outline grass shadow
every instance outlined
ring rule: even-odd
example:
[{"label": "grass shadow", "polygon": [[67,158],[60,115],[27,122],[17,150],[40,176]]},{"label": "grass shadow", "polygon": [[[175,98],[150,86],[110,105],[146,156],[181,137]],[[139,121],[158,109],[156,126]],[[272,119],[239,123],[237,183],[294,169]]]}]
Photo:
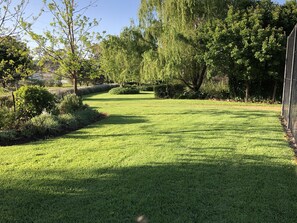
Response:
[{"label": "grass shadow", "polygon": [[94,102],[92,101],[103,102],[114,102],[119,101],[117,102],[130,101],[140,101],[155,100],[155,98],[140,98],[134,97],[136,98],[128,97],[113,97],[111,98],[86,98],[85,100],[86,102],[90,101]]},{"label": "grass shadow", "polygon": [[[145,215],[152,222],[172,223],[191,222],[274,222],[295,222],[296,218],[297,198],[297,189],[296,170],[285,166],[265,165],[271,157],[246,157],[242,156],[243,163],[236,163],[226,159],[211,158],[200,163],[194,158],[194,163],[185,162],[182,158],[178,163],[152,163],[151,165],[121,168],[96,169],[86,172],[81,170],[73,171],[46,170],[48,171],[27,170],[26,173],[35,176],[25,181],[16,178],[13,184],[2,179],[0,202],[0,222],[112,222],[117,223],[134,222],[137,216]],[[247,159],[251,160],[260,159],[246,164]]]}]

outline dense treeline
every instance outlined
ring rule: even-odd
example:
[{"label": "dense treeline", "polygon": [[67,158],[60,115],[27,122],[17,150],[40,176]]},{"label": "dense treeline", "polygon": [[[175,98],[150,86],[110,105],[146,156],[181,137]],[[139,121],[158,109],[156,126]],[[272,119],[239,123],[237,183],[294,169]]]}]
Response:
[{"label": "dense treeline", "polygon": [[268,0],[255,1],[251,0],[215,0],[211,1],[203,0],[168,0],[164,1],[154,0],[142,0],[139,12],[139,26],[132,25],[124,30],[119,36],[110,36],[101,43],[101,68],[113,80],[121,83],[132,81],[140,83],[183,83],[191,92],[199,92],[204,81],[215,76],[228,77],[229,91],[232,98],[238,97],[247,99],[253,97],[276,100],[280,98],[285,58],[286,39],[297,22],[297,6],[296,1],[287,1],[283,6]]},{"label": "dense treeline", "polygon": [[[46,9],[53,15],[53,21],[49,24],[54,31],[47,31],[42,35],[37,34],[32,31],[31,24],[23,20],[23,11],[28,1],[21,1],[18,8],[23,10],[12,11],[2,5],[3,12],[0,17],[1,21],[11,21],[0,24],[0,43],[1,47],[0,58],[0,82],[3,87],[16,82],[40,70],[44,71],[48,70],[54,74],[72,81],[76,93],[77,85],[82,83],[101,82],[103,75],[109,80],[123,85],[128,82],[143,84],[181,84],[185,86],[188,92],[183,95],[201,95],[201,89],[205,89],[208,80],[224,80],[226,87],[222,88],[224,97],[247,99],[252,98],[277,100],[281,98],[286,45],[286,39],[297,22],[297,3],[293,0],[288,1],[282,6],[269,0],[141,0],[139,12],[139,25],[132,24],[124,29],[118,36],[110,35],[105,38],[91,31],[99,23],[75,11],[80,12],[76,1],[66,0],[60,3],[54,0],[46,0]],[[18,36],[17,30],[24,30],[39,45],[35,52],[30,51]],[[13,23],[14,27],[10,28]]]},{"label": "dense treeline", "polygon": [[[52,80],[64,78],[72,82],[75,93],[78,93],[78,84],[82,83],[87,84],[91,82],[98,83],[102,79],[99,72],[98,47],[98,42],[101,38],[100,34],[93,30],[98,24],[96,19],[91,19],[85,15],[87,9],[93,5],[93,1],[88,2],[83,6],[79,5],[76,0],[65,0],[61,1],[51,0],[43,0],[44,5],[37,16],[25,16],[25,12],[26,6],[32,1],[26,0],[22,0],[15,4],[12,0],[0,1],[0,79],[0,83],[5,89],[9,84],[13,87],[19,85],[19,80],[24,79],[35,73],[42,73],[47,72],[52,74]],[[49,13],[51,18],[43,33],[36,33],[32,27],[40,15],[45,12]],[[34,50],[30,50],[27,46],[24,34],[38,45]],[[44,85],[40,81],[40,77],[35,80],[34,84]]]}]

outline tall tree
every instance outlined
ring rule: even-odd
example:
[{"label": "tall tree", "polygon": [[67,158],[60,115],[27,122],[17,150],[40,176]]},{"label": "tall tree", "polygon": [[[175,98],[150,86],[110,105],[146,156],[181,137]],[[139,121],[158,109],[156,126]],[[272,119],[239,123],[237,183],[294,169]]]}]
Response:
[{"label": "tall tree", "polygon": [[[197,31],[208,21],[215,18],[225,18],[228,4],[234,4],[238,7],[245,7],[254,3],[254,1],[245,1],[200,0],[167,0],[163,1],[157,0],[142,0],[139,15],[141,24],[148,33],[151,25],[158,24],[157,32],[154,33],[157,40],[157,50],[148,52],[144,56],[142,75],[149,78],[154,77],[167,82],[173,79],[179,80],[195,92],[199,91],[200,87],[207,72],[207,67],[204,58],[206,47],[206,39],[204,33]],[[147,63],[157,66],[152,69],[146,69],[151,66]],[[152,73],[152,71],[158,71],[157,75]]]},{"label": "tall tree", "polygon": [[[270,99],[275,100],[277,87],[282,79],[283,73],[286,33],[283,31],[292,24],[293,19],[288,22],[284,23],[284,16],[288,6],[281,6],[268,0],[262,0],[256,5],[244,10],[239,10],[232,7],[228,10],[228,15],[225,21],[217,20],[210,25],[210,31],[207,56],[207,63],[210,71],[221,72],[228,75],[230,84],[231,92],[236,93],[239,82],[243,83],[245,98],[246,102],[250,95],[252,89],[257,90],[253,84],[257,83],[261,88],[261,83],[267,81],[274,83]],[[297,15],[296,10],[294,15],[289,15],[293,18]],[[263,95],[260,91],[259,95]]]},{"label": "tall tree", "polygon": [[30,55],[30,52],[25,43],[20,41],[13,37],[8,36],[6,37],[1,37],[0,40],[0,80],[4,88],[5,88],[8,83],[14,82],[19,80],[23,77],[26,77],[32,74],[34,66],[32,58]]},{"label": "tall tree", "polygon": [[142,55],[148,48],[148,43],[146,42],[140,29],[132,24],[131,26],[123,29],[119,36],[108,36],[108,38],[102,41],[100,51],[101,49],[100,65],[101,69],[104,73],[110,79],[122,85],[126,82],[140,82],[140,72],[142,60]]},{"label": "tall tree", "polygon": [[53,18],[50,24],[51,30],[46,31],[43,35],[39,35],[30,30],[30,24],[24,24],[25,28],[31,36],[39,45],[44,50],[45,59],[49,59],[60,65],[57,72],[62,76],[72,80],[74,91],[77,94],[77,87],[80,71],[83,65],[82,61],[89,57],[91,50],[92,41],[99,38],[99,34],[92,31],[94,27],[98,25],[98,23],[96,19],[91,20],[90,18],[84,15],[87,9],[93,5],[94,1],[90,1],[88,5],[80,7],[76,0],[63,0],[59,1],[53,0],[44,0],[45,6],[47,10]]}]

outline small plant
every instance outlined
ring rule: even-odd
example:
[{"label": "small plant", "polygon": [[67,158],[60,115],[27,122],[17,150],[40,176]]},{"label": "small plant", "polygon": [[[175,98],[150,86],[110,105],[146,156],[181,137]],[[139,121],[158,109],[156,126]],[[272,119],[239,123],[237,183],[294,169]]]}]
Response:
[{"label": "small plant", "polygon": [[134,87],[116,87],[118,88],[114,88],[109,91],[110,94],[116,94],[114,95],[125,94],[139,94],[140,92],[140,90],[138,88]]},{"label": "small plant", "polygon": [[71,114],[62,114],[58,116],[59,120],[59,124],[60,123],[62,128],[66,130],[73,130],[77,129],[79,124],[78,123],[77,119],[76,119],[75,115]]},{"label": "small plant", "polygon": [[[40,114],[33,117],[26,116],[26,119],[18,119],[17,113],[13,112],[12,109],[5,107],[0,108],[0,145],[11,145],[30,141],[38,139],[42,139],[63,134],[69,132],[69,131],[78,129],[99,120],[103,116],[96,110],[94,110],[83,104],[82,100],[79,96],[73,95],[66,95],[58,106],[58,107],[55,106],[51,113],[44,111]],[[27,107],[21,107],[20,104],[18,108],[25,109],[20,111],[26,111]],[[39,97],[34,95],[35,99]],[[26,96],[31,94],[25,94]],[[29,104],[25,103],[23,104],[27,105]],[[54,112],[56,108],[57,112]]]},{"label": "small plant", "polygon": [[83,105],[83,103],[82,98],[74,94],[69,94],[64,97],[58,106],[58,108],[61,114],[72,113],[73,113],[76,111],[81,110],[87,107],[85,106],[87,105]]},{"label": "small plant", "polygon": [[96,121],[101,117],[100,113],[96,110],[94,110],[90,108],[87,108],[83,110],[80,110],[74,113],[75,116],[77,121],[80,126],[84,126],[94,122],[95,121]]},{"label": "small plant", "polygon": [[12,141],[15,141],[17,138],[17,134],[16,130],[12,129],[13,130],[4,130],[0,131],[0,144],[3,145],[10,145],[8,144]]},{"label": "small plant", "polygon": [[183,85],[179,84],[165,84],[163,85],[158,85],[154,87],[154,91],[156,99],[157,98],[178,98],[182,93],[183,95],[184,89],[185,87]]},{"label": "small plant", "polygon": [[6,107],[2,107],[1,109],[0,107],[0,129],[11,129],[15,127],[16,123],[16,121],[15,112],[14,112]]},{"label": "small plant", "polygon": [[42,87],[36,86],[24,86],[15,92],[16,98],[16,106],[19,117],[27,119],[27,118],[31,118],[40,114],[45,110],[49,112],[55,107],[55,96],[49,92],[49,91]]},{"label": "small plant", "polygon": [[184,90],[183,94],[182,94],[177,98],[180,99],[205,99],[206,97],[206,95],[202,92],[196,92],[189,90],[185,91]]},{"label": "small plant", "polygon": [[98,85],[87,87],[82,88],[78,89],[78,95],[84,95],[89,94],[102,92],[106,92],[115,87],[117,87],[117,85],[113,85],[103,84],[102,85]]},{"label": "small plant", "polygon": [[4,96],[0,96],[0,107],[9,107],[9,108],[13,107],[13,100],[11,96],[6,95]]},{"label": "small plant", "polygon": [[141,87],[140,85],[140,90],[143,91],[154,91],[154,85],[142,85]]},{"label": "small plant", "polygon": [[56,116],[46,113],[41,114],[41,115],[34,117],[30,120],[23,126],[22,133],[26,138],[42,138],[54,135],[57,135],[61,129],[61,128],[60,124]]},{"label": "small plant", "polygon": [[219,81],[207,80],[202,85],[200,90],[202,94],[204,94],[206,99],[225,99],[229,98],[229,88],[227,84],[223,81]]}]

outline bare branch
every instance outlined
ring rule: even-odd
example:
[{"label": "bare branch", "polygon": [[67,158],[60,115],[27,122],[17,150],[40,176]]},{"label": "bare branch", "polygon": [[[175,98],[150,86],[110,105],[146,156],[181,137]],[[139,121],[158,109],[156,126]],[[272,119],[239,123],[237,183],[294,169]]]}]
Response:
[{"label": "bare branch", "polygon": [[21,0],[17,5],[13,6],[12,1],[13,0],[4,0],[0,1],[0,36],[4,36],[19,35],[22,31],[20,28],[20,24],[22,20],[25,13],[25,10],[29,2],[29,0]]}]

